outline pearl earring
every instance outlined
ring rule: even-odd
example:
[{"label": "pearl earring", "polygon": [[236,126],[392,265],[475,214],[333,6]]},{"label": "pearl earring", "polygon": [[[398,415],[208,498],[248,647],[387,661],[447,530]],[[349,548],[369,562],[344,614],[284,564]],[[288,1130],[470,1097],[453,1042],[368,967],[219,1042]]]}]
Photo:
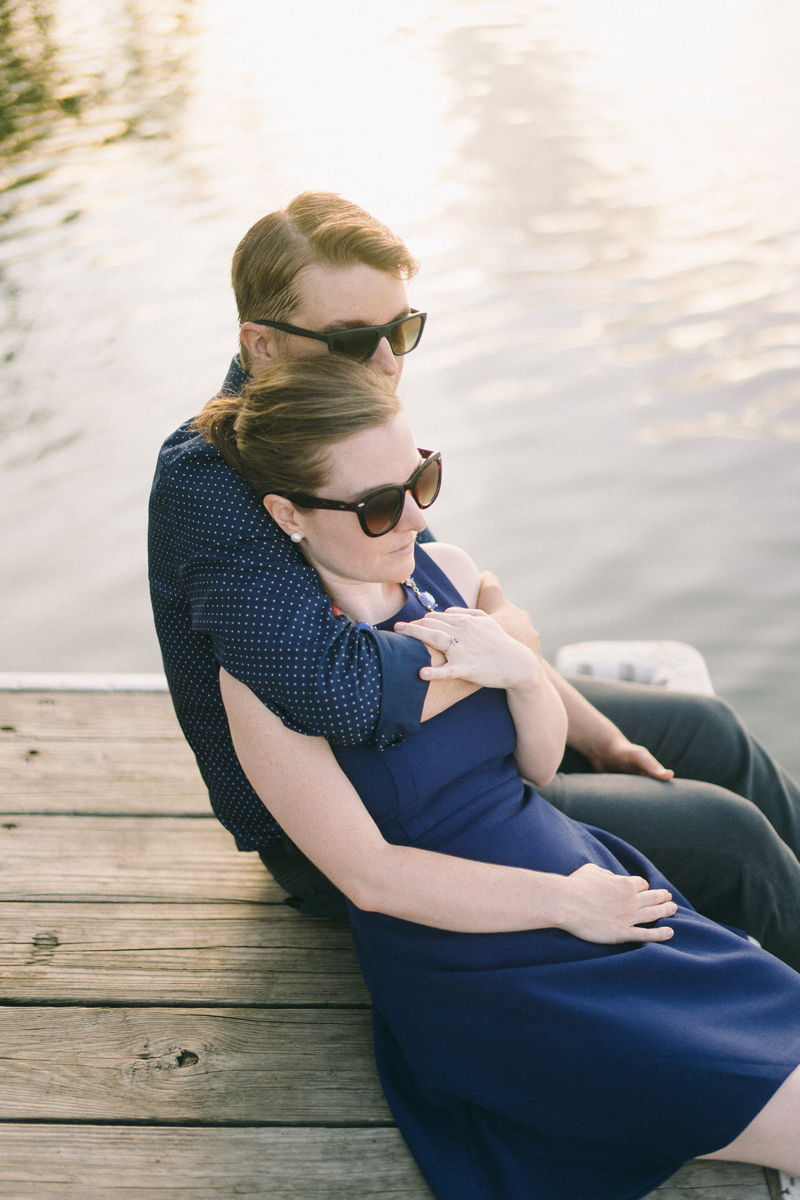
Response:
[{"label": "pearl earring", "polygon": [[293,532],[290,536],[291,541],[296,544],[302,541],[303,535],[299,532]]}]

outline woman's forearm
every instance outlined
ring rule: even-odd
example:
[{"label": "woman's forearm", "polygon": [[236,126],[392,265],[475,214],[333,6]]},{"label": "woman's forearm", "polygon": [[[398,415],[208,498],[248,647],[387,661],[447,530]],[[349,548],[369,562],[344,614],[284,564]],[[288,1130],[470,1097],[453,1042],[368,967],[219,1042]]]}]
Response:
[{"label": "woman's forearm", "polygon": [[568,716],[568,732],[567,739],[570,746],[591,760],[609,742],[624,736],[618,728],[574,688],[549,664],[545,663],[545,668],[552,684],[559,695]]},{"label": "woman's forearm", "polygon": [[668,927],[646,928],[641,926],[673,915],[676,909],[667,890],[649,890],[645,879],[614,874],[591,863],[566,876],[471,861],[406,846],[383,844],[383,851],[372,858],[351,898],[359,907],[454,932],[485,933],[557,928],[587,941],[606,944],[669,940],[674,932]]},{"label": "woman's forearm", "polygon": [[489,933],[561,926],[569,906],[569,877],[473,861],[408,846],[395,846],[384,842],[379,852],[360,862],[338,881],[333,880],[359,908],[457,932]]},{"label": "woman's forearm", "polygon": [[514,756],[520,774],[541,787],[551,782],[563,757],[567,732],[567,715],[560,697],[546,673],[546,666],[538,655],[533,655],[536,659],[536,674],[529,682],[507,690],[508,704],[515,727],[517,740]]}]

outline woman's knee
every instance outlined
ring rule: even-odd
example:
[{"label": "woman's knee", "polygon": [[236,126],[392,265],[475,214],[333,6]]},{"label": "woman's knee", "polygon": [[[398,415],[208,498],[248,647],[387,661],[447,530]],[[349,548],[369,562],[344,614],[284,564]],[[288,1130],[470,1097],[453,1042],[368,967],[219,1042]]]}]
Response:
[{"label": "woman's knee", "polygon": [[776,1091],[764,1107],[735,1140],[726,1147],[703,1157],[714,1160],[747,1162],[769,1167],[793,1174],[800,1172],[800,1066],[798,1066]]}]

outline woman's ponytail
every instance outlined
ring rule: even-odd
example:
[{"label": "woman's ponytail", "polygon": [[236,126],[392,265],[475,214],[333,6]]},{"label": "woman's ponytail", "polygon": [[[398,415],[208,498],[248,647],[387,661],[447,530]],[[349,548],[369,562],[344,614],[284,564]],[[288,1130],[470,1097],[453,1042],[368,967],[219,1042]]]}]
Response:
[{"label": "woman's ponytail", "polygon": [[235,426],[242,409],[242,396],[220,393],[205,405],[201,412],[192,423],[191,428],[201,434],[239,473],[243,473],[243,463],[237,444]]},{"label": "woman's ponytail", "polygon": [[365,430],[386,424],[402,409],[391,381],[386,375],[333,354],[284,360],[247,383],[240,397],[221,394],[207,404],[192,425],[248,482],[261,500],[266,494],[316,493],[326,482],[329,472],[327,447]]}]

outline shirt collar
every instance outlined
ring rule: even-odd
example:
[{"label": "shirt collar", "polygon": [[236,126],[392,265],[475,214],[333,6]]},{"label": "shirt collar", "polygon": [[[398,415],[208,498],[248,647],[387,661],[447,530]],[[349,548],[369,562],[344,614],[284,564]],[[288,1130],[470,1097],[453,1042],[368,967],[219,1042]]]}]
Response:
[{"label": "shirt collar", "polygon": [[221,394],[233,395],[239,395],[250,377],[242,366],[239,356],[237,354],[232,360],[225,379],[221,389]]}]

